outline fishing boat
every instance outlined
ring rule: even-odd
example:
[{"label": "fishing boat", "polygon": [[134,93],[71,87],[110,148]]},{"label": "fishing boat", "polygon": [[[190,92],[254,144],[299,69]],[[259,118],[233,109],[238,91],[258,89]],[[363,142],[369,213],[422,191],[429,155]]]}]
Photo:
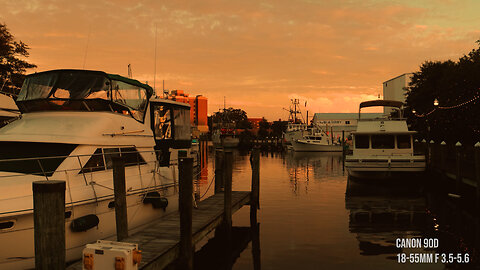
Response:
[{"label": "fishing boat", "polygon": [[[291,105],[289,110],[285,109],[289,112],[289,116],[286,130],[283,133],[285,145],[287,149],[292,149],[292,141],[299,139],[303,136],[303,132],[307,130],[308,126],[302,119],[303,119],[301,111],[299,109],[299,99],[292,99],[293,109]],[[300,115],[300,118],[297,117],[297,114]],[[308,117],[308,111],[307,113],[307,119]]]},{"label": "fishing boat", "polygon": [[[359,119],[357,129],[353,134],[353,154],[346,156],[345,163],[349,176],[370,179],[375,178],[382,179],[404,175],[409,175],[421,172],[425,170],[425,155],[415,155],[413,147],[413,135],[417,132],[413,131],[409,131],[406,121],[402,116],[402,110],[403,102],[387,100],[375,100],[361,103],[359,109]],[[366,119],[361,119],[361,109],[374,106],[389,107],[394,108],[397,112],[398,117],[393,117],[389,115],[382,118]]]},{"label": "fishing boat", "polygon": [[315,125],[307,130],[301,132],[301,137],[292,141],[293,150],[300,152],[342,152],[342,147],[341,143],[337,142],[332,138],[320,127]]},{"label": "fishing boat", "polygon": [[34,246],[32,182],[39,180],[62,180],[66,182],[65,226],[66,238],[66,261],[78,260],[85,245],[100,239],[112,239],[116,233],[112,171],[112,157],[123,157],[125,164],[128,222],[130,234],[169,213],[178,210],[177,196],[178,155],[181,150],[190,150],[191,135],[188,104],[153,97],[153,88],[136,80],[99,71],[75,70],[53,70],[27,75],[16,102],[21,113],[20,119],[0,128],[0,241],[3,245],[0,249],[0,269],[34,268]]}]

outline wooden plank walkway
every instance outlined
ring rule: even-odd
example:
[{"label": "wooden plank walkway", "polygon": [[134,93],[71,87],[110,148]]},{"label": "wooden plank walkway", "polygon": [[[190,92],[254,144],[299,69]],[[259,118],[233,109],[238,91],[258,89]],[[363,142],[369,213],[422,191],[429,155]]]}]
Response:
[{"label": "wooden plank walkway", "polygon": [[[121,242],[139,243],[139,248],[142,252],[142,260],[138,269],[162,269],[177,259],[179,255],[180,227],[180,218],[179,213],[173,213],[161,219],[156,223],[145,229],[130,236]],[[198,208],[193,210],[193,220],[192,224],[193,244],[197,243],[215,228],[223,222],[224,199],[223,192],[212,196],[198,203]],[[232,214],[245,205],[250,203],[251,192],[247,191],[232,191]],[[73,270],[82,270],[82,262],[80,261],[66,268]]]}]

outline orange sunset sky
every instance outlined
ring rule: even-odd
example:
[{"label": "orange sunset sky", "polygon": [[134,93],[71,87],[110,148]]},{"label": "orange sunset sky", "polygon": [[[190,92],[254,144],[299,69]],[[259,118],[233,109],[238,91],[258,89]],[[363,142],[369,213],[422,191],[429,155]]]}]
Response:
[{"label": "orange sunset sky", "polygon": [[88,0],[84,1],[36,0],[1,0],[0,21],[5,23],[16,39],[26,43],[31,47],[29,61],[39,66],[29,72],[65,68],[100,70],[127,76],[127,64],[132,64],[133,77],[153,86],[154,74],[155,28],[157,32],[157,44],[156,89],[161,91],[163,79],[167,89],[182,89],[193,95],[202,94],[209,99],[209,114],[223,107],[224,95],[227,107],[243,108],[251,118],[265,116],[268,120],[287,119],[288,113],[281,108],[288,108],[291,98],[299,98],[303,106],[306,99],[308,112],[356,112],[360,101],[376,98],[382,91],[382,82],[404,73],[417,71],[420,64],[426,60],[456,59],[476,47],[475,41],[480,39],[480,1],[473,0],[377,1],[278,0],[264,1],[259,0],[145,1],[110,1]]}]

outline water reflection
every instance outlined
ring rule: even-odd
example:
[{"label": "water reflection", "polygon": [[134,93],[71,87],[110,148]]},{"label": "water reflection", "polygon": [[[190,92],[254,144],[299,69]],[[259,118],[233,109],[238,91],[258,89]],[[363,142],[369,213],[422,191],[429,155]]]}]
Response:
[{"label": "water reflection", "polygon": [[365,256],[372,255],[387,255],[387,258],[397,260],[396,254],[404,251],[396,247],[395,242],[396,238],[422,238],[426,237],[427,219],[431,218],[427,215],[425,198],[421,194],[421,187],[417,185],[405,186],[403,184],[391,185],[367,184],[350,179],[348,179],[345,200],[345,206],[349,213],[349,231],[355,234],[359,244],[360,254]]},{"label": "water reflection", "polygon": [[285,163],[291,183],[291,187],[293,192],[298,195],[300,192],[308,193],[308,185],[310,180],[319,180],[329,178],[333,176],[343,175],[342,166],[342,153],[314,152],[288,152],[285,158]]}]

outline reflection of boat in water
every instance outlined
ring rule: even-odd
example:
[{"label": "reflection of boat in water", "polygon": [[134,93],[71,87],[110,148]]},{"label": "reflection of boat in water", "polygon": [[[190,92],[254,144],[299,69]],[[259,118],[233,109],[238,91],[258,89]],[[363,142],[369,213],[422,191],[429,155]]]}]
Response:
[{"label": "reflection of boat in water", "polygon": [[343,174],[342,153],[322,152],[288,152],[285,156],[286,168],[290,177],[290,181],[294,184],[294,192],[298,191],[299,183],[304,183],[308,186],[308,182],[312,180],[317,181],[321,181],[324,179],[336,179],[340,181],[343,179],[341,177]]},{"label": "reflection of boat in water", "polygon": [[179,150],[190,148],[191,140],[189,114],[190,105],[169,100],[150,98],[154,92],[151,87],[131,79],[98,71],[74,70],[55,70],[28,75],[17,100],[22,117],[0,129],[0,238],[3,245],[0,255],[0,268],[5,269],[34,267],[34,246],[32,181],[55,179],[66,182],[65,210],[66,256],[67,261],[78,259],[85,244],[115,236],[115,213],[113,206],[112,157],[123,157],[125,165],[129,233],[139,230],[145,225],[166,214],[177,210],[177,198],[175,177],[178,173],[176,162]]},{"label": "reflection of boat in water", "polygon": [[[401,109],[403,103],[398,101],[380,100],[361,102],[359,109],[359,119],[357,129],[353,134],[353,154],[346,156],[345,165],[350,176],[361,178],[384,178],[401,175],[418,173],[425,170],[425,155],[414,155],[412,135],[416,133],[415,131],[409,131],[407,125],[406,120],[402,118]],[[398,110],[399,118],[361,119],[360,112],[362,108],[374,106],[393,107]]]},{"label": "reflection of boat in water", "polygon": [[426,200],[418,193],[412,193],[412,187],[379,188],[375,185],[363,184],[349,179],[348,181],[345,199],[345,206],[349,213],[349,231],[354,234],[359,242],[359,246],[361,255],[379,255],[383,254],[389,257],[396,259],[396,254],[402,251],[394,245],[397,238],[422,238],[429,225],[429,217],[426,210]]}]

